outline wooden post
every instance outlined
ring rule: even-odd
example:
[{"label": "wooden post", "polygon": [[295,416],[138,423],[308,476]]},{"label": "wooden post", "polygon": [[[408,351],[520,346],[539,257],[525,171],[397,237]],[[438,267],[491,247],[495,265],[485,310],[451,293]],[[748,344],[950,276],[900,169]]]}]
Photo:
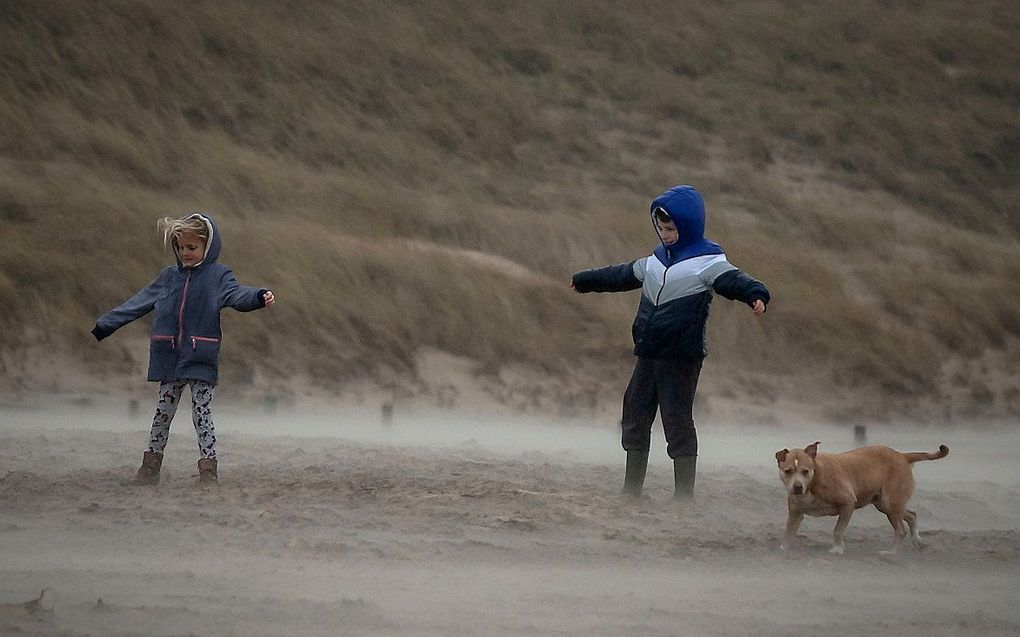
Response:
[{"label": "wooden post", "polygon": [[867,440],[866,427],[863,425],[855,425],[854,430],[855,445],[859,446],[863,446],[867,444]]}]

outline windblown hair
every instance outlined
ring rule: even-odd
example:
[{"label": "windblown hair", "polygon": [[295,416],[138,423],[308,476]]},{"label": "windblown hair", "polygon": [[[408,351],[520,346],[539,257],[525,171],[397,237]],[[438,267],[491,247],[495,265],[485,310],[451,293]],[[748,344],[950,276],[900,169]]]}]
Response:
[{"label": "windblown hair", "polygon": [[157,220],[157,231],[162,233],[164,246],[169,246],[175,249],[181,236],[186,232],[192,232],[208,243],[209,239],[209,229],[205,222],[198,216],[191,216],[181,219],[175,219],[168,217]]},{"label": "windblown hair", "polygon": [[663,207],[656,207],[653,212],[654,218],[660,222],[669,223],[673,223],[672,219]]}]

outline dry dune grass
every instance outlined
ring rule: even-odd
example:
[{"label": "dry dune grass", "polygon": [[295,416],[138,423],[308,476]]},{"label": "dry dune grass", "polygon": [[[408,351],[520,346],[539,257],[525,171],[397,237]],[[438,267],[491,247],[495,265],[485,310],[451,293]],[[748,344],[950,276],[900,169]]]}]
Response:
[{"label": "dry dune grass", "polygon": [[[564,284],[572,270],[638,257],[654,242],[644,214],[648,199],[677,182],[696,183],[709,200],[709,235],[724,244],[733,262],[766,281],[777,296],[766,322],[753,323],[743,308],[717,303],[709,339],[719,378],[744,374],[749,356],[774,394],[783,378],[840,390],[862,415],[881,394],[883,409],[911,413],[947,397],[945,363],[976,360],[991,350],[1011,351],[1020,336],[1020,261],[1017,248],[1020,152],[1017,15],[1009,3],[988,1],[976,10],[947,1],[927,4],[924,11],[877,2],[799,8],[775,1],[723,6],[651,2],[636,8],[610,2],[514,4],[405,2],[298,4],[112,2],[99,7],[70,2],[10,2],[1,13],[0,262],[0,351],[43,345],[100,374],[124,374],[124,346],[82,349],[93,317],[145,284],[168,259],[156,248],[154,218],[198,208],[216,214],[225,228],[224,260],[246,281],[278,289],[279,309],[253,320],[228,317],[225,371],[234,382],[300,372],[332,387],[354,376],[413,378],[416,353],[423,346],[441,348],[492,368],[516,362],[617,389],[628,362],[628,327],[636,298],[576,298]],[[256,364],[250,348],[269,349],[272,359]],[[988,406],[968,398],[959,408]]]}]

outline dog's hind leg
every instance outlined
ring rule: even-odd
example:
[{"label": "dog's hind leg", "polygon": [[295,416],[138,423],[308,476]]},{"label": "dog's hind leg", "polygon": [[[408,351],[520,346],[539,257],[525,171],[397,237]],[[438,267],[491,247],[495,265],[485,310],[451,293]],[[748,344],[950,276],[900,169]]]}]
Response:
[{"label": "dog's hind leg", "polygon": [[920,548],[924,547],[925,545],[919,534],[917,522],[917,516],[916,512],[908,509],[904,511],[903,516],[909,526],[911,539],[915,547]]},{"label": "dog's hind leg", "polygon": [[[883,554],[894,554],[898,552],[901,545],[907,534],[904,528],[904,523],[905,511],[891,508],[887,509],[876,504],[876,508],[886,514],[889,521],[893,528],[895,536],[893,544],[889,550],[879,552]],[[916,513],[913,517],[916,525]],[[912,529],[917,527],[911,524]]]}]

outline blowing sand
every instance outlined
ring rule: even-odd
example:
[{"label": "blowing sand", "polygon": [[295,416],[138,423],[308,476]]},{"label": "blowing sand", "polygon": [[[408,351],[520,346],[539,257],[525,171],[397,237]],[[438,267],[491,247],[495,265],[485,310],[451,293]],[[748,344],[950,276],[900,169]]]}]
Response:
[{"label": "blowing sand", "polygon": [[847,532],[847,555],[828,555],[834,518],[807,518],[797,551],[779,552],[786,502],[775,471],[774,450],[822,440],[821,450],[835,452],[855,446],[851,429],[804,425],[753,429],[703,422],[697,500],[681,506],[671,500],[671,471],[658,428],[644,498],[634,501],[619,497],[623,458],[612,424],[552,423],[506,417],[486,420],[442,413],[398,414],[387,428],[373,409],[253,417],[239,410],[218,410],[221,485],[205,491],[196,486],[194,433],[183,411],[177,417],[158,488],[131,485],[146,437],[145,418],[81,408],[0,411],[0,633],[26,635],[214,635],[458,634],[783,635],[795,634],[1010,635],[1020,633],[1020,505],[1017,432],[871,428],[869,441],[905,450],[934,450],[942,442],[953,448],[948,459],[914,465],[918,488],[912,500],[927,547],[890,558],[878,555],[893,538],[886,519],[871,507],[857,512]]}]

